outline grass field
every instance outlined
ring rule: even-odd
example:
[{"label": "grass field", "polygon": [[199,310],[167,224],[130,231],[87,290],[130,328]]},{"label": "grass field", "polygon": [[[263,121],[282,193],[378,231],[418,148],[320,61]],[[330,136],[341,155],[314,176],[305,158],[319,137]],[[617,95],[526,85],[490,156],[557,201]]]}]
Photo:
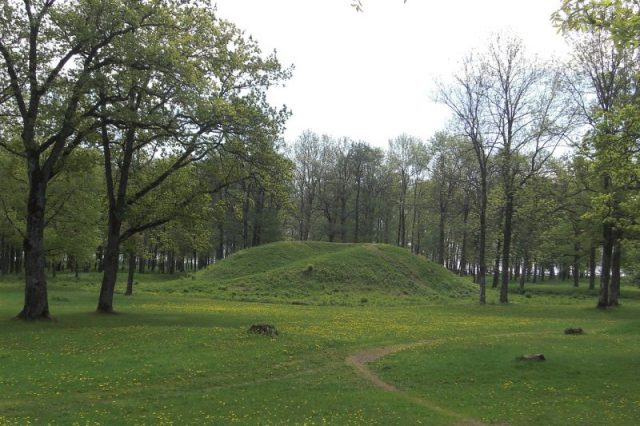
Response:
[{"label": "grass field", "polygon": [[[480,306],[462,291],[454,298],[412,295],[413,304],[385,288],[375,293],[379,304],[358,302],[367,289],[349,292],[349,296],[332,295],[336,303],[300,305],[297,297],[282,298],[281,303],[244,302],[220,299],[218,291],[181,292],[186,285],[204,285],[205,278],[141,276],[134,297],[116,296],[117,315],[94,314],[97,297],[97,275],[86,274],[78,281],[62,274],[50,282],[50,302],[56,321],[27,323],[11,319],[23,303],[20,281],[15,277],[0,278],[0,424],[460,424],[460,418],[490,424],[636,424],[640,414],[640,340],[640,306],[637,288],[623,288],[623,307],[604,312],[594,309],[595,299],[584,287],[574,289],[568,284],[529,285],[526,295],[513,295],[510,306],[496,305],[497,294],[490,290],[488,306]],[[391,392],[375,386],[344,361],[352,354],[399,344],[418,345],[383,357],[369,364],[372,370],[398,390]],[[246,333],[248,326],[261,322],[276,324],[281,334],[273,338]],[[536,363],[516,362],[516,355],[543,351],[548,361]],[[564,336],[564,327],[584,327],[586,335]],[[313,289],[305,297],[310,304],[323,290]]]}]

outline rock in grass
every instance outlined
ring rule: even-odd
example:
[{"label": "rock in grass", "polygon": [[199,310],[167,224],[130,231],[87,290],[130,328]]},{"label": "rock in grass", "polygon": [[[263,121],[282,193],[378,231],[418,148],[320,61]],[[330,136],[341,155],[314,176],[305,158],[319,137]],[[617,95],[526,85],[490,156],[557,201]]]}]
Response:
[{"label": "rock in grass", "polygon": [[545,356],[541,353],[537,354],[526,354],[516,357],[517,362],[518,361],[544,361],[546,360]]},{"label": "rock in grass", "polygon": [[567,328],[564,330],[564,334],[568,335],[579,334],[583,334],[583,329],[581,328]]},{"label": "rock in grass", "polygon": [[270,336],[278,335],[278,331],[277,331],[276,327],[270,324],[255,324],[250,327],[248,331],[249,333],[260,334]]}]

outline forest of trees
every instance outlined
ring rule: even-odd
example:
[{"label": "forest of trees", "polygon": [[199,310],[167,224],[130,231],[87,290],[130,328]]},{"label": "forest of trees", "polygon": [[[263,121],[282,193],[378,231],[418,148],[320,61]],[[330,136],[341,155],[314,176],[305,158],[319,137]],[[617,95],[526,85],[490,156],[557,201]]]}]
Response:
[{"label": "forest of trees", "polygon": [[452,124],[426,141],[403,133],[392,139],[385,150],[361,141],[304,131],[294,142],[280,140],[289,112],[266,103],[267,88],[285,81],[291,73],[274,55],[263,55],[256,42],[200,2],[170,1],[85,0],[62,3],[43,1],[8,2],[0,16],[0,274],[25,273],[25,304],[19,316],[26,319],[49,317],[47,278],[61,271],[100,271],[103,275],[97,310],[111,313],[118,271],[129,270],[127,294],[133,293],[133,272],[173,273],[197,270],[240,249],[284,239],[397,244],[478,282],[480,302],[484,304],[487,284],[500,289],[500,302],[508,303],[508,283],[516,279],[520,286],[549,279],[589,279],[589,287],[600,286],[599,307],[619,305],[621,275],[640,276],[637,225],[640,182],[639,2],[618,2],[565,0],[553,19],[572,47],[571,59],[562,63],[531,56],[517,35],[499,35],[461,59],[457,74],[438,84],[437,100],[451,109]]}]

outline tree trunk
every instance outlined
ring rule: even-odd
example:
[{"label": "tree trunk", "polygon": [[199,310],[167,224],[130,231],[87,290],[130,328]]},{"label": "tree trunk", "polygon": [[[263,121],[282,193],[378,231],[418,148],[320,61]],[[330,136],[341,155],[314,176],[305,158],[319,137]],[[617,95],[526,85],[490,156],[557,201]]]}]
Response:
[{"label": "tree trunk", "polygon": [[522,266],[522,270],[520,276],[519,286],[521,295],[523,292],[524,294],[524,287],[526,278],[529,272],[529,254],[528,249],[525,249],[524,257]]},{"label": "tree trunk", "polygon": [[579,266],[580,257],[579,253],[580,247],[578,241],[574,242],[574,250],[572,270],[573,276],[573,283],[574,287],[578,287],[579,285],[579,279],[580,275]]},{"label": "tree trunk", "polygon": [[601,267],[601,279],[600,292],[597,307],[603,309],[609,306],[609,292],[613,246],[613,232],[612,225],[608,223],[603,223],[603,243]]},{"label": "tree trunk", "polygon": [[[611,268],[614,244],[615,240],[613,225],[605,220],[602,227],[603,243],[601,267],[601,278],[600,293],[597,307],[603,309],[609,306],[609,297],[611,273]],[[603,175],[603,185],[605,192],[609,192],[611,188],[611,178],[607,175]]]},{"label": "tree trunk", "polygon": [[417,254],[415,250],[416,242],[415,244],[416,235],[417,213],[417,192],[418,184],[417,179],[414,185],[413,204],[413,213],[411,229],[411,249],[412,253]]},{"label": "tree trunk", "polygon": [[[480,176],[481,175],[479,224],[480,225],[479,242],[478,267],[478,274],[477,279],[480,289],[479,304],[486,304],[486,219],[486,214],[488,201],[487,198],[487,192],[488,188],[487,183],[486,162],[480,161]],[[480,160],[480,155],[484,155],[483,153],[477,154]]]},{"label": "tree trunk", "polygon": [[107,242],[104,250],[103,271],[103,277],[101,286],[97,311],[103,313],[113,313],[113,300],[118,271],[119,261],[119,249],[120,243],[119,239],[121,226],[121,221],[114,212],[110,212],[107,236]]},{"label": "tree trunk", "polygon": [[243,185],[244,197],[242,205],[242,244],[243,248],[249,247],[249,216],[250,190],[243,181]]},{"label": "tree trunk", "polygon": [[398,226],[397,245],[401,247],[405,247],[405,217],[404,202],[402,199],[399,207]]},{"label": "tree trunk", "polygon": [[498,239],[496,249],[496,253],[493,270],[493,275],[492,288],[497,288],[499,283],[500,271],[500,261],[501,257],[500,257],[502,241]]},{"label": "tree trunk", "polygon": [[252,233],[252,246],[257,246],[261,244],[262,240],[262,217],[264,206],[264,189],[261,189],[258,191],[255,209],[255,214]]},{"label": "tree trunk", "polygon": [[505,202],[504,213],[503,243],[502,256],[502,263],[500,297],[500,303],[508,303],[508,290],[509,278],[510,256],[510,252],[512,229],[513,207],[514,200],[512,194],[507,194]]},{"label": "tree trunk", "polygon": [[354,227],[355,227],[354,232],[354,242],[358,244],[359,240],[360,207],[361,180],[359,175],[356,181],[356,193],[355,202],[354,209],[355,207],[354,218],[355,222]]},{"label": "tree trunk", "polygon": [[591,290],[595,289],[596,267],[596,246],[591,246],[589,252],[589,290]]},{"label": "tree trunk", "polygon": [[439,224],[438,228],[439,232],[438,245],[438,254],[437,261],[440,265],[444,265],[445,255],[444,250],[445,252],[445,230],[446,212],[441,209],[439,213]]},{"label": "tree trunk", "polygon": [[173,250],[170,250],[168,254],[168,273],[171,275],[175,274],[176,270],[176,268],[175,255]]},{"label": "tree trunk", "polygon": [[38,164],[38,158],[28,158],[29,193],[28,191],[27,206],[26,231],[24,240],[25,272],[25,300],[23,309],[16,317],[27,320],[40,319],[50,319],[48,300],[46,274],[46,262],[44,246],[45,211],[46,199],[47,179],[42,173]]},{"label": "tree trunk", "polygon": [[613,247],[611,265],[611,282],[610,291],[609,306],[619,306],[620,285],[621,271],[620,272],[622,250],[619,235],[616,235],[615,242]]},{"label": "tree trunk", "polygon": [[[134,252],[128,252],[128,268],[127,285],[126,289],[125,296],[131,296],[133,293],[133,286],[134,276],[136,265],[136,256]],[[143,263],[143,259],[140,259],[140,262]]]},{"label": "tree trunk", "polygon": [[135,137],[135,130],[130,129],[126,131],[119,179],[116,186],[116,181],[113,176],[110,140],[109,140],[106,126],[103,122],[102,129],[102,139],[105,179],[107,188],[108,208],[107,242],[104,254],[103,265],[104,269],[97,310],[102,313],[113,313],[113,299],[117,277],[119,259],[120,235],[122,224],[126,209],[126,198],[129,175],[133,156],[133,145]]},{"label": "tree trunk", "polygon": [[7,248],[5,244],[5,236],[3,233],[0,237],[0,275],[6,275],[8,271],[7,252]]},{"label": "tree trunk", "polygon": [[467,275],[467,256],[466,256],[468,241],[468,232],[467,227],[468,223],[469,209],[468,201],[466,198],[463,210],[463,234],[462,243],[460,251],[460,275],[462,276]]}]

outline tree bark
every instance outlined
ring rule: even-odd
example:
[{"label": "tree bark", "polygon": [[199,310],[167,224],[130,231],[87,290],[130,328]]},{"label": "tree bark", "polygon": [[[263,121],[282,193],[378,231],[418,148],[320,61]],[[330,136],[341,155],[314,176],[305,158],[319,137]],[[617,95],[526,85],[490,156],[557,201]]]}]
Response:
[{"label": "tree bark", "polygon": [[620,284],[621,273],[620,269],[621,265],[621,259],[622,251],[620,239],[617,234],[615,240],[613,247],[611,265],[611,282],[610,291],[609,306],[619,306]]},{"label": "tree bark", "polygon": [[593,290],[595,288],[596,268],[596,246],[591,246],[589,252],[589,290]]},{"label": "tree bark", "polygon": [[42,319],[50,319],[48,300],[46,273],[46,261],[44,245],[45,211],[46,200],[47,178],[43,174],[39,166],[39,158],[28,158],[29,189],[27,203],[26,231],[24,240],[25,274],[25,296],[24,307],[17,317],[25,320]]},{"label": "tree bark", "polygon": [[488,202],[488,189],[486,163],[484,154],[480,149],[476,147],[476,153],[478,157],[480,168],[480,175],[481,179],[480,186],[480,204],[479,221],[480,228],[479,239],[478,272],[477,280],[479,284],[480,289],[479,304],[486,304],[486,227],[486,214]]},{"label": "tree bark", "polygon": [[8,271],[7,264],[7,252],[5,242],[5,236],[3,233],[0,237],[0,275],[6,275]]},{"label": "tree bark", "polygon": [[[128,252],[128,268],[127,285],[125,293],[125,296],[131,296],[133,293],[133,286],[134,276],[136,265],[136,256],[134,252]],[[142,259],[140,259],[140,263],[144,263]]]},{"label": "tree bark", "polygon": [[462,243],[460,251],[460,268],[459,275],[463,276],[467,275],[467,257],[468,233],[467,227],[468,223],[469,210],[469,204],[468,197],[466,197],[463,209],[463,232]]},{"label": "tree bark", "polygon": [[440,209],[439,216],[439,222],[438,229],[439,233],[438,244],[438,254],[437,261],[440,265],[444,265],[445,257],[445,232],[446,212]]},{"label": "tree bark", "polygon": [[[572,270],[573,268],[573,283],[574,287],[578,287],[579,285],[579,279],[580,275],[579,266],[580,257],[579,253],[580,247],[579,243],[576,240],[574,243],[574,252]],[[576,239],[577,237],[579,235],[576,235]]]},{"label": "tree bark", "polygon": [[103,262],[103,276],[97,309],[98,312],[105,313],[113,313],[113,300],[118,271],[119,254],[119,247],[120,243],[119,239],[122,222],[117,216],[115,212],[109,212],[109,219],[106,245],[104,249]]},{"label": "tree bark", "polygon": [[497,288],[499,283],[500,271],[500,261],[501,257],[500,255],[501,251],[502,241],[498,239],[496,249],[496,253],[493,270],[493,275],[492,288]]},{"label": "tree bark", "polygon": [[523,292],[524,294],[524,289],[525,281],[529,272],[529,253],[528,249],[525,249],[524,257],[522,266],[522,270],[520,276],[519,286],[521,295]]},{"label": "tree bark", "polygon": [[510,256],[510,252],[512,229],[513,207],[514,200],[513,199],[513,194],[507,194],[505,202],[504,213],[503,243],[502,254],[501,288],[500,289],[500,303],[508,303],[508,290],[509,278]]},{"label": "tree bark", "polygon": [[97,312],[108,313],[113,313],[113,299],[117,277],[121,229],[126,209],[126,201],[127,189],[133,154],[133,146],[135,138],[135,129],[126,130],[122,156],[123,155],[117,189],[116,188],[112,170],[111,143],[108,136],[106,125],[103,123],[101,131],[104,162],[105,179],[107,188],[108,210],[107,242],[104,253],[103,266],[103,276],[97,308]]}]

